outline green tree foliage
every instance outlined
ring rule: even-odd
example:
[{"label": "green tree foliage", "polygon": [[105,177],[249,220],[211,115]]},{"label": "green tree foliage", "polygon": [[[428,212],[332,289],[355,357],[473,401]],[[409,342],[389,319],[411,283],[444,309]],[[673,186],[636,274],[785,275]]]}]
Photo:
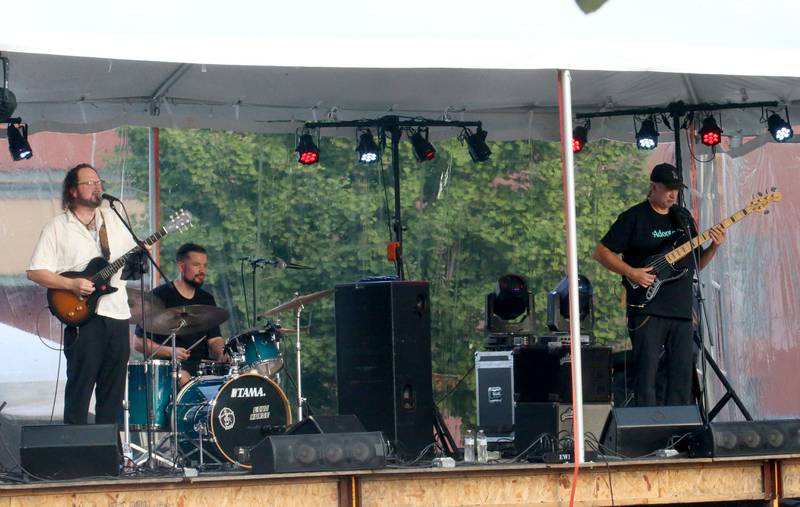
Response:
[{"label": "green tree foliage", "polygon": [[[328,138],[321,140],[321,163],[307,168],[295,163],[293,136],[242,134],[203,130],[162,130],[160,138],[162,222],[177,208],[191,209],[197,225],[189,234],[168,236],[163,243],[163,258],[168,261],[180,243],[190,240],[203,244],[210,252],[210,285],[220,304],[229,308],[233,315],[225,330],[230,336],[253,325],[250,265],[243,265],[248,306],[243,293],[241,256],[275,257],[315,267],[314,271],[257,270],[256,316],[293,297],[376,274],[394,274],[394,266],[385,260],[385,243],[391,239],[390,224],[394,201],[389,153],[384,153],[384,165],[366,167],[355,164],[354,139]],[[435,161],[418,165],[407,142],[401,144],[401,193],[407,278],[428,280],[431,285],[433,335],[432,344],[435,397],[447,394],[461,377],[466,378],[439,408],[474,422],[473,354],[483,346],[484,301],[499,276],[509,272],[527,276],[535,293],[538,328],[544,333],[545,294],[563,277],[566,269],[563,184],[559,144],[544,142],[501,142],[490,144],[494,155],[487,163],[472,163],[464,146],[455,140],[439,143]],[[589,254],[619,212],[643,198],[647,180],[642,158],[631,145],[595,141],[576,157],[576,170],[579,270],[594,282],[597,323],[594,331],[600,342],[626,341],[619,279],[592,261]],[[332,297],[308,305],[302,314],[303,389],[313,408],[321,412],[335,412],[335,329]],[[127,163],[135,185],[146,189],[147,134],[143,129],[129,128],[124,132],[128,139]],[[293,333],[288,333],[282,347],[289,371],[294,372]],[[280,316],[285,327],[294,327],[292,312]],[[290,399],[295,395],[291,382],[284,384]],[[171,277],[176,273],[172,262],[164,262]]]}]

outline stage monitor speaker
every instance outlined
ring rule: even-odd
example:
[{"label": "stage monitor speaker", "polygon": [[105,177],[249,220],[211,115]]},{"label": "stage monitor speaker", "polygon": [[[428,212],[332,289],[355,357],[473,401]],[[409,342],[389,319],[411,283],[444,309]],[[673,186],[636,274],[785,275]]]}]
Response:
[{"label": "stage monitor speaker", "polygon": [[786,454],[800,454],[800,420],[796,419],[781,420],[713,423],[708,427],[694,435],[689,444],[690,457],[723,457],[765,455]]},{"label": "stage monitor speaker", "polygon": [[342,414],[355,414],[368,431],[382,431],[401,457],[415,457],[433,441],[433,412],[429,288],[428,283],[420,281],[391,281],[336,285],[335,289],[337,360],[338,412]]},{"label": "stage monitor speaker", "polygon": [[363,432],[359,433],[335,433],[268,436],[251,450],[252,474],[262,474],[292,472],[307,472],[337,470],[361,470],[381,468],[385,466],[386,454],[386,445],[380,432]]},{"label": "stage monitor speaker", "polygon": [[23,426],[21,430],[20,451],[21,464],[25,471],[37,477],[54,480],[109,476],[118,476],[120,472],[120,454],[118,448],[118,431],[116,425],[104,424],[95,425],[49,425]]},{"label": "stage monitor speaker", "polygon": [[296,423],[286,430],[286,434],[312,434],[335,433],[348,433],[363,432],[366,430],[355,415],[349,414],[350,415],[316,416],[309,416]]},{"label": "stage monitor speaker", "polygon": [[[648,456],[657,450],[669,447],[679,439],[702,428],[702,421],[697,406],[687,405],[683,406],[633,407],[614,408],[608,418],[601,437],[601,454],[612,454],[627,458],[634,458]],[[681,448],[685,449],[689,443],[684,440],[684,444]]]}]

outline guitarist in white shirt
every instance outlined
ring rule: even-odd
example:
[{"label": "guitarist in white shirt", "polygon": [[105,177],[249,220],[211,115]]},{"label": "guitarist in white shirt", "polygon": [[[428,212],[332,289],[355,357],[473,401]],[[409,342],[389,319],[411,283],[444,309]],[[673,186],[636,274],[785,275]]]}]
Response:
[{"label": "guitarist in white shirt", "polygon": [[[678,271],[687,270],[681,276],[662,284],[652,267],[647,267],[647,258],[666,251],[679,240],[688,240],[684,231],[688,228],[692,237],[698,234],[690,212],[677,204],[679,190],[684,186],[676,168],[670,164],[664,163],[655,166],[651,172],[649,192],[646,200],[621,213],[595,248],[593,258],[606,268],[622,276],[628,303],[628,330],[633,347],[635,367],[635,400],[637,406],[653,406],[659,402],[668,405],[692,405],[692,375],[694,351],[692,316],[692,282],[695,265],[690,255],[674,265]],[[699,252],[698,266],[701,270],[709,263],[725,239],[725,229],[718,225],[710,230],[711,244]],[[656,375],[662,350],[665,354],[666,393],[663,400],[656,397]],[[657,289],[653,297],[642,302],[639,287]]]},{"label": "guitarist in white shirt", "polygon": [[[90,164],[80,164],[68,171],[63,183],[62,204],[64,211],[45,225],[33,253],[27,273],[29,279],[41,286],[50,289],[65,289],[81,297],[87,297],[95,291],[94,283],[84,278],[70,278],[59,275],[68,271],[84,269],[92,258],[101,257],[112,260],[121,256],[137,245],[114,212],[101,210],[102,179]],[[69,424],[86,424],[91,396],[94,389],[96,398],[96,424],[116,424],[122,409],[130,345],[128,320],[130,315],[124,281],[118,271],[110,280],[111,285],[120,289],[99,299],[95,315],[86,323],[78,327],[69,326],[65,328],[63,346],[67,362],[67,381],[65,389],[64,423]]]}]

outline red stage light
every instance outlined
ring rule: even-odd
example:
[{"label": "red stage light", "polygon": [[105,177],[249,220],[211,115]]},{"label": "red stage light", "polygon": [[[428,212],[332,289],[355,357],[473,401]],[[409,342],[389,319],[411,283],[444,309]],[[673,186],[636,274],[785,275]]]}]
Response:
[{"label": "red stage light", "polygon": [[311,165],[317,163],[319,160],[319,149],[314,142],[310,133],[304,132],[300,137],[296,150],[295,150],[298,155],[298,162],[303,165]]},{"label": "red stage light", "polygon": [[573,129],[572,144],[572,149],[573,153],[578,153],[582,151],[588,141],[588,130],[586,126],[578,126]]},{"label": "red stage light", "polygon": [[701,141],[705,146],[715,146],[721,142],[722,129],[718,126],[713,116],[709,116],[703,120],[703,125],[700,131]]}]

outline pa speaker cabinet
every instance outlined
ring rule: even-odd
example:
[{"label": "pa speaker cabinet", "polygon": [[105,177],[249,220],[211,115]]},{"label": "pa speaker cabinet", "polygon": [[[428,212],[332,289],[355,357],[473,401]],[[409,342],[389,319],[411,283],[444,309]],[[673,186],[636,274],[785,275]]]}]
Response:
[{"label": "pa speaker cabinet", "polygon": [[338,412],[342,414],[355,414],[368,431],[382,431],[393,444],[401,456],[414,457],[433,441],[433,412],[429,286],[424,281],[391,281],[337,285],[335,289],[337,360]]},{"label": "pa speaker cabinet", "polygon": [[684,406],[626,407],[613,409],[604,428],[601,440],[601,453],[610,453],[628,458],[634,458],[646,456],[659,449],[667,448],[679,439],[702,428],[702,422],[698,408],[694,404]]},{"label": "pa speaker cabinet", "polygon": [[[546,402],[542,403],[517,403],[515,411],[514,438],[516,454],[529,450],[525,454],[541,455],[544,450],[552,450],[546,447],[544,440],[541,445],[530,446],[543,434],[547,434],[557,441],[566,436],[571,438],[574,433],[573,428],[574,412],[571,404]],[[611,405],[607,403],[587,403],[583,405],[584,428],[584,435],[593,435],[595,440],[599,438],[611,410]]]},{"label": "pa speaker cabinet", "polygon": [[690,457],[725,457],[788,454],[800,454],[800,420],[796,419],[781,420],[712,423],[694,436],[689,443]]},{"label": "pa speaker cabinet", "polygon": [[[559,344],[554,345],[535,345],[517,348],[514,352],[514,376],[515,392],[519,402],[572,402],[572,382],[570,348]],[[587,403],[609,403],[611,399],[611,351],[610,347],[590,346],[583,346],[581,350],[583,387],[583,401]]]},{"label": "pa speaker cabinet", "polygon": [[308,472],[334,470],[361,470],[381,468],[385,466],[386,448],[381,432],[364,432],[360,433],[335,433],[268,436],[251,450],[252,474],[262,474],[292,472]]},{"label": "pa speaker cabinet", "polygon": [[477,420],[477,425],[485,431],[488,441],[495,442],[512,437],[514,419],[513,353],[509,351],[480,351],[475,353]]},{"label": "pa speaker cabinet", "polygon": [[21,431],[20,451],[21,465],[26,471],[37,477],[54,480],[108,476],[118,476],[120,471],[120,456],[118,448],[118,434],[117,425],[50,425],[22,426]]}]

